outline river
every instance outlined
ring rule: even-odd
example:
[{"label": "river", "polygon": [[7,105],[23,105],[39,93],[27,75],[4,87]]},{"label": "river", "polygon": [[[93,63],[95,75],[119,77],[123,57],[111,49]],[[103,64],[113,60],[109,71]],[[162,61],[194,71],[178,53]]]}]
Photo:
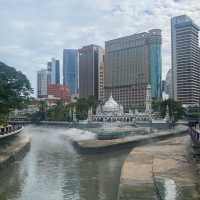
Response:
[{"label": "river", "polygon": [[[74,137],[77,138],[78,136],[75,129],[72,130],[64,127],[36,126],[29,125],[31,126],[26,126],[23,134],[29,134],[32,138],[31,147],[30,151],[26,154],[25,158],[12,164],[7,168],[0,171],[0,199],[4,200],[117,200],[117,195],[121,168],[124,160],[127,156],[127,152],[118,152],[100,155],[86,156],[80,155],[76,152],[71,144],[70,139]],[[91,137],[87,133],[85,137]]]}]

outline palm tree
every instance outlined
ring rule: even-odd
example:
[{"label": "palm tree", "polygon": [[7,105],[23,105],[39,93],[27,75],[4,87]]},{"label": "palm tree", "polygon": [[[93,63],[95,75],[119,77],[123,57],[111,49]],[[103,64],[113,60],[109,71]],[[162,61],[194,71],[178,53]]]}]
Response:
[{"label": "palm tree", "polygon": [[40,101],[39,105],[40,119],[41,120],[47,120],[47,114],[48,106],[46,101],[44,100],[45,101]]}]

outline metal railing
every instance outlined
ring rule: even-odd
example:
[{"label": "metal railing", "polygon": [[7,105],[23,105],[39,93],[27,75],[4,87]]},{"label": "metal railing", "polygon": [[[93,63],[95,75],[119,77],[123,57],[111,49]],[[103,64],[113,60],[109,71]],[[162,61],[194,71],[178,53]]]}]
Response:
[{"label": "metal railing", "polygon": [[196,129],[190,127],[189,129],[189,133],[193,142],[196,144],[200,145],[200,130]]},{"label": "metal railing", "polygon": [[5,127],[1,127],[0,130],[0,135],[3,135],[11,133],[21,129],[22,127],[23,126],[18,124],[16,125],[9,125]]}]

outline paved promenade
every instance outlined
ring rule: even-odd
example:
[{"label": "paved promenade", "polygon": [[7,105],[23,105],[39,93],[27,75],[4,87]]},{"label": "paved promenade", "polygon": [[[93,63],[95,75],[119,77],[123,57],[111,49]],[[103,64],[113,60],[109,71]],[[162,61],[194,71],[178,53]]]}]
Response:
[{"label": "paved promenade", "polygon": [[9,141],[6,141],[0,144],[0,168],[6,167],[8,165],[12,162],[19,159],[24,156],[27,151],[28,151],[30,147],[31,139],[30,137],[24,134],[19,134],[21,135],[16,136],[13,138],[9,139]]},{"label": "paved promenade", "polygon": [[127,158],[123,166],[121,176],[119,191],[118,200],[199,200],[200,196],[198,192],[199,182],[200,184],[199,177],[196,172],[197,170],[196,166],[189,156],[191,151],[190,136],[182,136],[158,142],[154,144],[146,146],[134,148],[130,153]]}]

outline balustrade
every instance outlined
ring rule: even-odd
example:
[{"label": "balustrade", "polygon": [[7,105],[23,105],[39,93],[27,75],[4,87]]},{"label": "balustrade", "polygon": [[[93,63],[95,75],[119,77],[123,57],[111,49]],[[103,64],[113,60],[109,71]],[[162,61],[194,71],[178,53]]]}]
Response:
[{"label": "balustrade", "polygon": [[22,128],[22,126],[20,125],[11,125],[4,127],[0,128],[0,135],[3,135],[11,133],[18,130]]}]

